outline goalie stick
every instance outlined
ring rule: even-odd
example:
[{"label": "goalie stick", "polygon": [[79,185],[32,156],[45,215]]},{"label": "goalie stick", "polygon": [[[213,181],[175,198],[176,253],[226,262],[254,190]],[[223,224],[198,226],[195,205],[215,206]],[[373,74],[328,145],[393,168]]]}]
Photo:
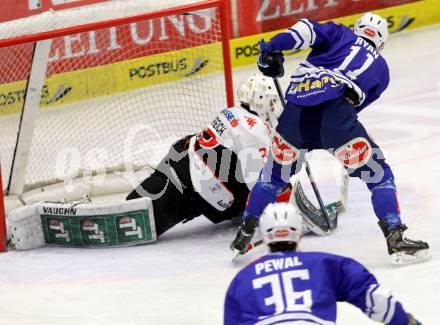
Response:
[{"label": "goalie stick", "polygon": [[[311,184],[315,195],[317,199],[323,216],[329,230],[331,227],[331,222],[329,216],[323,203],[322,198],[317,187],[316,182],[314,178],[308,161],[306,157],[304,157],[306,171]],[[273,81],[274,83],[279,97],[284,111],[285,108],[286,110],[286,105],[282,91],[278,79],[279,78],[273,77]]]},{"label": "goalie stick", "polygon": [[348,183],[349,177],[345,170],[341,170],[340,191],[340,196],[338,200],[327,205],[324,208],[330,224],[328,225],[323,214],[321,209],[316,208],[310,201],[305,194],[299,180],[296,180],[294,184],[293,194],[295,197],[294,203],[295,202],[303,218],[304,223],[308,226],[311,231],[319,235],[329,235],[337,226],[338,216],[346,210],[348,190]]},{"label": "goalie stick", "polygon": [[[302,187],[300,182],[297,180],[294,185],[294,190],[295,202],[302,217],[304,224],[314,233],[318,235],[327,235],[331,233],[337,226],[337,219],[339,211],[343,210],[341,202],[339,201],[334,202],[324,207],[327,217],[324,217],[322,211],[314,206],[309,200],[305,194]],[[327,223],[328,220],[329,226]]]}]

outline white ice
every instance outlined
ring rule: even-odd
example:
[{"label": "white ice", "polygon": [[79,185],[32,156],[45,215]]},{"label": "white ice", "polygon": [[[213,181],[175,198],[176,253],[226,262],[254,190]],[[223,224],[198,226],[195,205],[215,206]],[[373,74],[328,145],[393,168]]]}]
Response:
[{"label": "white ice", "polygon": [[[221,324],[225,290],[237,270],[265,251],[262,246],[236,266],[231,263],[231,253],[228,247],[235,234],[235,227],[228,222],[214,226],[206,220],[199,218],[186,224],[178,225],[153,245],[115,249],[80,249],[46,248],[25,252],[11,251],[0,255],[0,325],[105,324],[166,324]],[[440,190],[438,184],[440,180],[440,83],[437,73],[440,69],[438,38],[440,34],[440,25],[428,28],[392,35],[384,51],[391,70],[391,85],[384,97],[360,114],[360,119],[383,149],[396,177],[403,218],[409,227],[408,236],[429,241],[433,258],[425,263],[399,267],[392,266],[385,248],[385,241],[377,225],[366,187],[354,178],[350,183],[348,209],[340,219],[337,231],[329,237],[307,236],[302,242],[303,251],[317,250],[346,255],[359,260],[369,268],[383,285],[391,289],[404,306],[425,324],[440,324],[438,306],[440,299],[440,229],[439,210]],[[338,324],[373,324],[358,310],[346,304],[338,304]],[[235,85],[257,70],[255,66],[234,71]],[[324,174],[322,184],[325,200],[335,194]],[[287,59],[286,70],[292,70],[300,58],[296,57]],[[285,88],[287,77],[281,81]],[[320,164],[314,159],[314,168]]]}]

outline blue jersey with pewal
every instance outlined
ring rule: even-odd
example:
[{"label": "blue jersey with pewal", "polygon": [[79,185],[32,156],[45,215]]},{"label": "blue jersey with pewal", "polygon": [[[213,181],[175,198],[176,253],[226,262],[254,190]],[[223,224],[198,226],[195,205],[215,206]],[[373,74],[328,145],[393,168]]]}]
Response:
[{"label": "blue jersey with pewal", "polygon": [[334,99],[343,95],[347,88],[351,89],[359,99],[355,105],[358,112],[379,97],[389,84],[389,71],[386,61],[365,39],[356,35],[348,27],[332,22],[321,24],[304,18],[284,32],[278,34],[271,39],[273,50],[280,51],[294,49],[305,49],[309,47],[312,49],[305,62],[299,65],[291,77],[291,82],[286,92],[286,100],[301,106],[313,106],[328,100]]},{"label": "blue jersey with pewal", "polygon": [[228,288],[225,300],[224,317],[224,325],[253,324],[265,325],[274,324],[335,324],[336,318],[336,302],[343,301],[350,303],[359,308],[371,319],[388,324],[408,324],[408,318],[401,304],[394,298],[390,292],[379,285],[373,275],[364,267],[353,259],[325,253],[311,252],[285,252],[269,254],[258,259],[240,271],[233,280]]}]

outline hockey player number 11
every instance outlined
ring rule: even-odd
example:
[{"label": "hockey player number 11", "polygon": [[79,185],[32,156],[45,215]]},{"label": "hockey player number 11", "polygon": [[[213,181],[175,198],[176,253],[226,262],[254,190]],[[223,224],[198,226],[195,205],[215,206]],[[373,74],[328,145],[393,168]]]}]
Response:
[{"label": "hockey player number 11", "polygon": [[[353,70],[345,71],[344,74],[348,77],[353,80],[357,79],[358,76],[366,70],[367,70],[370,65],[374,62],[374,58],[372,54],[367,52],[366,56],[367,58],[360,68]],[[341,65],[336,69],[342,72],[342,71],[347,69],[347,68],[356,56],[362,47],[358,46],[351,46],[351,50],[349,55],[345,58]]]},{"label": "hockey player number 11", "polygon": [[[254,289],[260,289],[266,285],[270,285],[272,294],[274,295],[264,298],[264,302],[266,306],[274,305],[275,309],[275,315],[285,312],[298,311],[304,311],[311,312],[312,304],[312,294],[311,290],[307,290],[298,292],[294,292],[293,279],[296,278],[303,280],[310,280],[310,275],[308,269],[302,269],[300,270],[295,270],[284,272],[280,274],[274,274],[254,279],[252,282]],[[303,303],[296,303],[299,299]]]}]

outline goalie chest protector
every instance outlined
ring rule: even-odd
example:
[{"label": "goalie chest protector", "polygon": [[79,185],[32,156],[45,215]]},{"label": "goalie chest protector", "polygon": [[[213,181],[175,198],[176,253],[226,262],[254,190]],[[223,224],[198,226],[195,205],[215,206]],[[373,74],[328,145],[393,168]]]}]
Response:
[{"label": "goalie chest protector", "polygon": [[270,131],[263,121],[257,116],[240,107],[233,107],[221,111],[210,124],[200,133],[191,138],[189,148],[190,170],[191,179],[194,189],[209,203],[219,211],[223,211],[230,207],[234,201],[236,195],[246,195],[253,186],[257,180],[268,153],[268,148],[271,142]]}]

